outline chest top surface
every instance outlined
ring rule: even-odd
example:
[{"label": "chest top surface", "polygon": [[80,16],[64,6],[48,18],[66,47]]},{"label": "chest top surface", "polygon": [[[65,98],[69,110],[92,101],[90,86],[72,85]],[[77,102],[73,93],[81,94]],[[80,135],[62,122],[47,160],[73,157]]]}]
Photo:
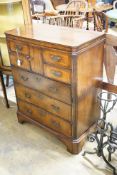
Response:
[{"label": "chest top surface", "polygon": [[32,25],[26,25],[22,27],[11,30],[6,32],[7,37],[9,35],[13,37],[19,37],[23,39],[28,39],[32,41],[32,43],[35,41],[37,41],[41,43],[55,44],[57,48],[57,45],[65,46],[64,47],[74,48],[74,49],[79,47],[84,44],[94,43],[96,41],[94,40],[99,40],[105,37],[104,33],[100,32],[91,31],[87,31],[79,29],[73,28],[64,27],[56,26],[45,24],[34,24]]}]

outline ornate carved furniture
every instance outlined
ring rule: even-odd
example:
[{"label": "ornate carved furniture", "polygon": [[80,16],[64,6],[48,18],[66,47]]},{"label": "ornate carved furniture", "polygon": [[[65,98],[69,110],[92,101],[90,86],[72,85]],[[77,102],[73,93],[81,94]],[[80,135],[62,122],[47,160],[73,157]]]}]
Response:
[{"label": "ornate carved furniture", "polygon": [[23,123],[23,122],[27,121],[38,125],[50,132],[51,132],[65,143],[69,152],[76,154],[80,151],[88,131],[93,125],[100,115],[100,111],[98,103],[96,99],[96,95],[99,90],[97,88],[98,80],[102,78],[104,42],[105,38],[104,33],[91,31],[85,32],[83,30],[44,24],[33,25],[12,30],[6,33],[7,43],[8,45],[14,80],[18,109],[17,114],[19,122]]}]

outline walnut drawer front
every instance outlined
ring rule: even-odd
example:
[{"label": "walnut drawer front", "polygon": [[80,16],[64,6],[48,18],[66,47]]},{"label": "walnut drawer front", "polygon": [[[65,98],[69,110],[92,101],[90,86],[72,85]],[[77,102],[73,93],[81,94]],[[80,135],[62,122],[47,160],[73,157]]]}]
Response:
[{"label": "walnut drawer front", "polygon": [[55,80],[51,80],[40,75],[34,74],[35,73],[30,73],[26,71],[19,69],[18,69],[14,67],[13,70],[12,70],[15,82],[19,83],[25,86],[39,91],[49,96],[66,103],[69,104],[71,104],[71,87],[62,83],[54,81]]},{"label": "walnut drawer front", "polygon": [[61,69],[51,66],[45,64],[44,67],[44,75],[48,77],[56,80],[59,81],[70,84],[71,82],[71,74],[70,70],[65,69]]},{"label": "walnut drawer front", "polygon": [[45,95],[39,92],[28,88],[20,85],[21,84],[16,84],[15,87],[16,93],[18,98],[24,101],[26,101],[35,105],[41,107],[46,110],[65,119],[69,121],[71,121],[71,106],[64,103],[56,100]]},{"label": "walnut drawer front", "polygon": [[30,70],[30,62],[28,61],[28,57],[25,55],[20,54],[17,56],[18,55],[14,52],[11,52],[10,55],[10,61],[12,65],[20,67],[27,70]]},{"label": "walnut drawer front", "polygon": [[47,63],[51,63],[52,64],[61,66],[69,68],[71,67],[71,62],[70,55],[66,54],[68,53],[59,52],[61,51],[48,50],[44,50],[43,53],[44,62]]},{"label": "walnut drawer front", "polygon": [[29,55],[29,48],[27,44],[28,43],[18,41],[16,40],[17,41],[9,40],[8,42],[8,46],[10,51],[13,51],[27,55]]},{"label": "walnut drawer front", "polygon": [[18,105],[19,111],[31,118],[31,119],[36,121],[48,127],[49,128],[53,129],[54,131],[58,131],[58,132],[63,134],[69,137],[71,136],[71,124],[69,122],[65,122],[65,121],[51,114],[40,108],[34,106],[28,103],[24,102],[20,100],[18,100]]},{"label": "walnut drawer front", "polygon": [[21,50],[21,52],[20,52],[16,50],[17,51],[11,51],[9,52],[10,56],[10,58],[11,64],[20,68],[22,68],[28,70],[32,70],[34,72],[38,73],[43,74],[43,65],[42,60],[41,53],[39,48],[35,46],[36,47],[32,46],[29,46],[29,54],[28,51],[26,55],[26,52],[24,55]]}]

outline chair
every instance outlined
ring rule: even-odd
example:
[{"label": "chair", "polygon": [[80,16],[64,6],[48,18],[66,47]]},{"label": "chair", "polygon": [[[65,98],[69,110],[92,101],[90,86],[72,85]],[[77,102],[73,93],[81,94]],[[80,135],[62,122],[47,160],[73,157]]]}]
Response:
[{"label": "chair", "polygon": [[64,12],[63,16],[62,14],[56,16],[50,17],[49,18],[49,24],[57,25],[62,26],[73,27],[82,28],[83,22],[85,18],[85,16],[88,6],[87,2],[84,0],[73,0],[69,2],[66,7],[64,11]]},{"label": "chair", "polygon": [[49,24],[52,25],[62,26],[73,27],[82,28],[83,23],[84,19],[85,18],[79,15],[59,15],[57,16],[49,17]]},{"label": "chair", "polygon": [[93,15],[94,13],[94,30],[95,30],[100,32],[105,31],[105,33],[108,32],[108,18],[104,12],[99,12],[95,10],[94,9]]},{"label": "chair", "polygon": [[101,12],[98,12],[94,11],[94,29],[100,32],[104,31],[106,34],[105,50],[104,55],[104,62],[107,78],[108,82],[103,82],[101,88],[114,93],[117,93],[117,85],[114,85],[114,80],[115,74],[117,63],[117,29],[115,32],[115,28],[109,28],[108,25],[108,20],[109,20],[105,13]]},{"label": "chair", "polygon": [[87,1],[83,0],[73,0],[68,3],[64,12],[64,15],[80,15],[85,16],[88,8],[88,4]]}]

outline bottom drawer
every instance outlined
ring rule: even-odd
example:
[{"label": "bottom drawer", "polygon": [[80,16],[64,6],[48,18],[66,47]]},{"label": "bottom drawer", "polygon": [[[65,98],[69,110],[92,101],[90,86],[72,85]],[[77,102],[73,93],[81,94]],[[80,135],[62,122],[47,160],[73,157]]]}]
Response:
[{"label": "bottom drawer", "polygon": [[64,134],[66,136],[70,137],[71,135],[71,124],[69,122],[65,122],[65,121],[51,114],[40,108],[34,106],[28,103],[21,100],[18,100],[18,105],[19,111],[31,118],[31,119],[36,121],[46,126],[47,126],[47,127],[59,132],[60,133]]}]

